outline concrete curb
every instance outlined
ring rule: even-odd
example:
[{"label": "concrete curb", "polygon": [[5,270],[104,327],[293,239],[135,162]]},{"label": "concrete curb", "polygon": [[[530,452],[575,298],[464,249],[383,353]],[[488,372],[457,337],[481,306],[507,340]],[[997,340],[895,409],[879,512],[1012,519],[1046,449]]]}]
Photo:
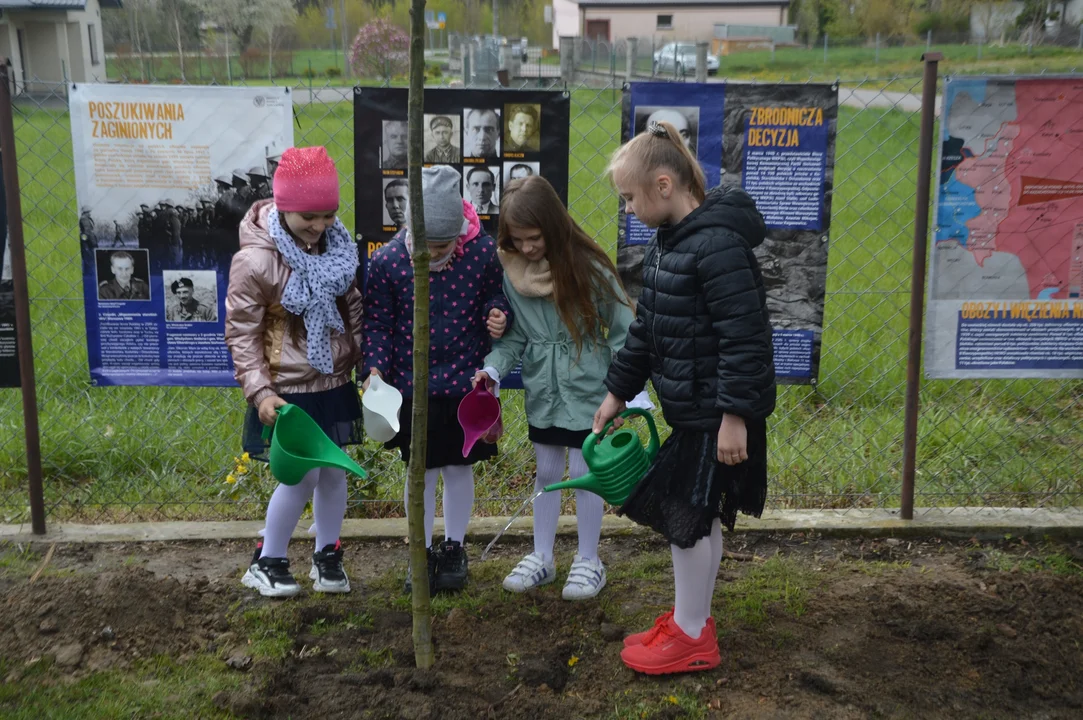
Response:
[{"label": "concrete curb", "polygon": [[[1083,538],[1083,508],[1048,509],[992,508],[935,508],[916,511],[913,522],[900,519],[897,510],[781,510],[765,512],[761,519],[740,516],[737,531],[743,533],[782,533],[813,532],[827,536],[994,538],[1007,534],[1028,538]],[[227,522],[158,522],[104,525],[53,523],[44,536],[33,535],[29,524],[0,525],[0,542],[38,542],[83,543],[195,541],[255,538],[263,526],[263,521],[231,521]],[[407,534],[406,519],[347,519],[341,537],[348,539],[373,540],[404,540]],[[621,517],[607,515],[603,520],[603,537],[658,537],[652,531]],[[473,542],[489,541],[508,523],[508,517],[484,517],[471,520],[469,535]],[[518,518],[505,537],[522,539],[532,535],[532,519]],[[561,516],[557,533],[564,535],[576,533],[575,516]],[[293,537],[305,538],[311,521],[303,519]],[[437,518],[436,535],[442,534],[442,522]]]}]

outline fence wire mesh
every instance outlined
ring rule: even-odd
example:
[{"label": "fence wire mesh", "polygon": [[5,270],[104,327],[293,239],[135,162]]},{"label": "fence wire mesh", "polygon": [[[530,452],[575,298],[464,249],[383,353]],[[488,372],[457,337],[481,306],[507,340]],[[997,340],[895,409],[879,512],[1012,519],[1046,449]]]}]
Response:
[{"label": "fence wire mesh", "polygon": [[[48,519],[100,523],[142,520],[259,518],[274,484],[264,468],[239,456],[244,400],[236,388],[91,387],[89,381],[70,128],[64,85],[36,83],[17,99],[15,120],[27,249]],[[910,281],[921,88],[919,77],[895,77],[842,82],[821,363],[817,386],[784,386],[770,428],[770,505],[777,508],[885,508],[899,505]],[[923,385],[918,449],[917,506],[1064,507],[1081,504],[1083,451],[1079,438],[1081,383],[1057,381],[926,381]],[[608,54],[607,78],[592,75],[570,88],[572,101],[569,206],[574,217],[609,251],[615,253],[617,198],[602,176],[607,160],[620,141],[623,72]],[[478,515],[513,513],[533,488],[534,463],[519,392],[507,392],[504,399],[506,432],[496,461],[476,467]],[[327,146],[342,172],[344,199],[353,194],[353,99],[350,87],[312,84],[295,87],[296,143]],[[29,519],[19,392],[0,391],[0,522],[15,523]],[[371,476],[350,486],[350,517],[399,516],[405,470],[397,455],[370,441],[355,452]],[[523,86],[567,87],[547,71],[518,81]],[[345,202],[341,220],[352,227],[353,202]]]}]

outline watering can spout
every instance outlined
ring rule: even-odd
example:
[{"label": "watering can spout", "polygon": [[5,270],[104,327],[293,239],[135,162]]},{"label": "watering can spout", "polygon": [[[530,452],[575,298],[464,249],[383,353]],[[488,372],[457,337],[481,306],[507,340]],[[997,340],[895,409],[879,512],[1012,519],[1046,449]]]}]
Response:
[{"label": "watering can spout", "polygon": [[588,473],[580,477],[573,479],[548,485],[544,489],[545,492],[558,492],[562,490],[586,490],[599,495],[604,495],[598,479],[592,473]]}]

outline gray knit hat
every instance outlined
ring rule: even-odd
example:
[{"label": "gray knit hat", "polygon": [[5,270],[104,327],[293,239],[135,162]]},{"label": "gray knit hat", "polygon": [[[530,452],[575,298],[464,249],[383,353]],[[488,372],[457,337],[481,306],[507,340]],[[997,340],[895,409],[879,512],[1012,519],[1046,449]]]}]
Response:
[{"label": "gray knit hat", "polygon": [[422,169],[422,186],[426,235],[428,243],[443,243],[455,240],[462,234],[465,220],[461,190],[461,175],[450,166],[436,166]]}]

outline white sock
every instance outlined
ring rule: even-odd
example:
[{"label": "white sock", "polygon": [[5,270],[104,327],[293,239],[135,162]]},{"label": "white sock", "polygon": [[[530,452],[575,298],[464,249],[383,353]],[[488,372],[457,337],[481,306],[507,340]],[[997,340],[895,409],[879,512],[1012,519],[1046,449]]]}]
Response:
[{"label": "white sock", "polygon": [[[534,540],[535,552],[550,562],[553,558],[556,533],[560,514],[562,493],[558,492],[544,493],[535,499],[533,504],[534,524]],[[537,467],[535,493],[549,485],[564,480],[566,448],[558,446],[535,444]]]},{"label": "white sock", "polygon": [[671,545],[674,570],[675,590],[674,621],[692,639],[698,638],[704,627],[710,612],[706,600],[717,573],[717,566],[712,573],[710,566],[713,555],[711,540],[709,536],[700,539],[692,548],[684,549]]},{"label": "white sock", "polygon": [[320,476],[318,467],[306,474],[299,484],[291,486],[279,484],[274,491],[268,505],[261,558],[286,558],[289,541],[309,499],[313,497],[313,493]]},{"label": "white sock", "polygon": [[[440,472],[439,468],[426,470],[425,477],[424,506],[425,504],[424,528],[426,543],[426,547],[430,547],[434,528],[436,507],[436,487]],[[407,478],[404,488],[404,503],[409,504],[409,478]]]},{"label": "white sock", "polygon": [[[603,499],[596,494],[585,490],[576,490],[576,502],[578,541],[578,554],[586,559],[597,559],[604,507]],[[586,474],[588,470],[581,449],[568,449],[569,478],[579,478]]]},{"label": "white sock", "polygon": [[723,538],[720,519],[715,517],[712,527],[710,538],[712,550],[712,571],[710,575],[711,581],[708,587],[708,593],[706,601],[707,616],[712,616],[712,604],[721,562],[723,555]]},{"label": "white sock", "polygon": [[441,469],[444,484],[443,505],[445,528],[445,536],[447,540],[463,543],[471,516],[475,497],[474,492],[474,479],[472,467],[468,465],[451,465]]},{"label": "white sock", "polygon": [[320,469],[319,481],[315,486],[313,498],[313,511],[316,527],[316,550],[321,551],[328,545],[335,545],[339,539],[347,505],[348,493],[346,473],[343,469],[326,467]]}]

